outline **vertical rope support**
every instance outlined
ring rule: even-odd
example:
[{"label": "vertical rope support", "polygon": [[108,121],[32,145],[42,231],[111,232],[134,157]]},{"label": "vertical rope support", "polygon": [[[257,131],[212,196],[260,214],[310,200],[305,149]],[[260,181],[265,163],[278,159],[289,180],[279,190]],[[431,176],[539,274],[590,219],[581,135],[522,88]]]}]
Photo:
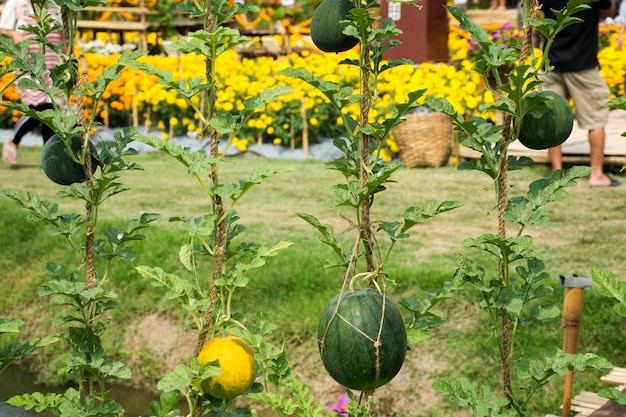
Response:
[{"label": "vertical rope support", "polygon": [[[213,323],[212,318],[217,295],[216,282],[220,275],[222,270],[226,244],[227,235],[226,224],[222,199],[219,195],[213,193],[212,198],[217,220],[215,227],[217,228],[217,236],[215,260],[211,277],[209,292],[209,303],[201,330],[198,336],[196,347],[194,351],[194,356],[198,356],[203,347],[206,342],[208,333]],[[207,99],[208,111],[208,121],[213,119],[217,116],[214,71],[214,67],[215,63],[211,57],[207,57],[205,61],[205,74],[207,82],[211,86],[202,97]],[[206,12],[204,22],[204,28],[208,31],[215,31],[215,22],[211,7],[213,1],[207,0],[204,3],[206,8]],[[210,128],[210,154],[211,158],[216,159],[219,153],[217,132],[214,128]],[[213,185],[218,184],[219,180],[217,163],[212,163],[209,175]],[[206,405],[203,403],[199,403],[193,412],[194,417],[202,417],[205,413]]]},{"label": "vertical rope support", "polygon": [[[370,96],[369,92],[370,72],[370,49],[368,44],[363,44],[361,53],[362,59],[360,90],[361,94],[360,111],[360,124],[362,128],[369,122],[369,116]],[[373,246],[370,215],[371,207],[373,200],[372,196],[368,196],[363,202],[361,209],[361,214],[360,237],[363,244],[368,272],[374,271],[375,267],[373,259]],[[370,157],[369,151],[370,139],[369,135],[361,132],[359,139],[360,149],[361,153],[360,158],[360,173],[361,189],[366,190],[370,174],[368,169]],[[369,286],[374,287],[373,281],[375,277],[371,276]]]},{"label": "vertical rope support", "polygon": [[[498,178],[498,233],[501,238],[506,239],[506,226],[504,216],[508,203],[508,157],[507,152],[508,144],[511,138],[511,132],[513,119],[511,114],[507,113],[504,119],[503,137],[499,145],[500,154],[502,159],[500,174]],[[506,395],[513,401],[511,378],[511,345],[508,310],[503,307],[500,309],[502,324],[502,341],[503,387]],[[532,33],[533,29],[526,19],[524,23],[524,35],[520,52],[519,62],[524,63],[530,55],[530,50],[532,46]],[[535,17],[537,12],[538,7],[537,0],[526,0],[529,2],[527,12],[527,17]],[[508,274],[506,262],[501,262],[500,269],[502,279],[504,285],[508,285]]]},{"label": "vertical rope support", "polygon": [[[94,212],[94,208],[92,203],[88,201],[85,205],[85,257],[86,267],[85,288],[89,289],[97,287],[98,283],[97,276],[97,270],[95,264],[95,225],[93,221]],[[69,60],[76,59],[74,48],[70,41],[73,37],[71,22],[75,21],[69,13],[76,13],[71,11],[66,7],[61,7],[63,52],[69,57]],[[88,145],[89,136],[88,132],[83,132],[82,143],[85,154],[84,168],[86,180],[92,202],[93,200],[93,185],[90,178],[93,172],[91,161],[90,149]],[[77,95],[75,106],[79,126],[85,127],[85,120],[84,103],[81,95]],[[83,376],[80,386],[80,395],[83,399],[93,393],[93,385],[89,378]],[[95,304],[92,303],[89,309],[89,320],[87,324],[88,329],[93,330],[95,325]],[[82,88],[83,80],[80,66],[76,66],[76,80],[71,89]],[[71,101],[72,97],[68,96],[65,104],[69,109],[72,105]]]},{"label": "vertical rope support", "polygon": [[[212,315],[217,295],[215,282],[220,276],[225,251],[227,232],[223,204],[221,196],[214,194],[212,197],[217,219],[216,227],[217,229],[217,236],[215,262],[212,273],[209,291],[209,305],[205,317],[202,330],[199,335],[194,354],[197,356],[206,342],[208,331],[212,324]],[[215,129],[211,129],[210,138],[210,152],[211,158],[217,158],[219,154],[217,132]],[[209,112],[210,110],[209,120],[216,117],[215,95],[207,88]],[[215,63],[207,56],[206,63],[206,77],[209,84],[214,85],[213,74],[212,68]],[[219,183],[218,166],[213,162],[210,169],[210,178],[213,185]],[[212,27],[212,16],[208,20],[207,27]],[[211,12],[207,11],[207,16]]]}]

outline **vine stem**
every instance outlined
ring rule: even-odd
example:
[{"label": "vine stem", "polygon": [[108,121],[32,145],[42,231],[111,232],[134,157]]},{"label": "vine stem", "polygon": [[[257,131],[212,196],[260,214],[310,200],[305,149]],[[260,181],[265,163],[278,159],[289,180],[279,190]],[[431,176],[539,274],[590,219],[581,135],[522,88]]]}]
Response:
[{"label": "vine stem", "polygon": [[[92,202],[95,198],[91,177],[93,169],[89,145],[88,128],[82,133],[82,145],[83,165],[87,186],[89,190],[90,198],[85,205],[85,260],[86,266],[85,289],[89,290],[98,286],[97,270],[95,264],[95,238],[97,209]],[[75,52],[73,47],[76,13],[66,7],[62,7],[61,12],[63,39],[63,55],[67,55],[67,60],[75,59]],[[94,392],[93,381],[86,377],[83,372],[82,380],[79,384],[79,394],[81,398],[85,398]],[[79,94],[76,98],[75,106],[79,126],[86,127],[83,97]],[[87,308],[88,314],[86,328],[93,331],[95,325],[96,305],[93,301]],[[72,90],[82,88],[83,81],[78,67],[74,70],[77,72]],[[70,98],[68,93],[65,98],[69,111]],[[99,381],[102,387],[102,381]]]},{"label": "vine stem", "polygon": [[[508,205],[508,157],[507,153],[508,145],[511,139],[513,118],[511,113],[507,113],[504,119],[503,137],[499,146],[501,161],[500,172],[497,180],[498,216],[498,234],[503,240],[506,239],[506,224],[504,216]],[[501,320],[502,342],[503,390],[513,405],[515,400],[512,388],[511,375],[511,369],[513,338],[511,332],[509,320],[509,313],[507,307],[500,307]],[[526,61],[530,53],[532,36],[532,26],[526,21],[524,29],[524,36],[520,52],[519,61],[522,63]],[[500,259],[500,273],[503,286],[509,286],[509,266],[508,259]],[[535,17],[537,9],[537,4],[536,0],[531,0],[527,12],[529,17]]]},{"label": "vine stem", "polygon": [[[361,66],[360,89],[361,96],[360,105],[360,123],[361,129],[369,123],[370,94],[370,45],[363,42],[361,50]],[[370,215],[373,199],[370,195],[363,199],[360,210],[360,238],[363,243],[368,272],[372,272],[376,270],[373,257],[373,246]],[[369,168],[369,163],[370,155],[369,151],[370,139],[369,135],[362,131],[359,133],[360,159],[359,173],[362,190],[366,190],[368,185],[370,175]],[[374,274],[370,280],[369,286],[373,288],[373,281],[375,278]]]},{"label": "vine stem", "polygon": [[[217,220],[216,224],[217,230],[217,237],[215,255],[215,263],[212,272],[209,290],[209,303],[202,328],[198,336],[196,347],[194,352],[194,356],[198,356],[207,339],[208,333],[212,325],[212,318],[215,302],[217,298],[216,282],[221,273],[225,252],[227,234],[223,203],[221,196],[213,193],[212,198]],[[214,119],[217,114],[216,106],[215,61],[214,53],[212,56],[207,56],[205,62],[205,67],[207,83],[212,86],[207,90],[208,120]],[[212,2],[208,0],[205,3],[206,10],[204,26],[207,31],[214,31],[215,22],[211,7]],[[218,154],[218,143],[217,132],[214,128],[210,128],[210,154],[212,158],[217,158]],[[219,176],[217,164],[212,163],[209,175],[213,186],[219,183]],[[194,411],[194,416],[197,417],[204,415],[205,405],[199,404]]]}]

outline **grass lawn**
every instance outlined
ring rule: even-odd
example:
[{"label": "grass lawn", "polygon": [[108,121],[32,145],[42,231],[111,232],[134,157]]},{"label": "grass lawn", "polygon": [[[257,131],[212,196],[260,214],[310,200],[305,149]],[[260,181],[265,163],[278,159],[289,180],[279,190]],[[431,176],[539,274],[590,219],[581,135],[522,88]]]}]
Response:
[{"label": "grass lawn", "polygon": [[[324,169],[323,162],[275,160],[238,157],[221,166],[222,182],[236,181],[247,176],[253,168],[280,167],[286,170],[252,189],[235,209],[248,230],[243,239],[266,244],[284,241],[295,243],[253,274],[250,285],[240,295],[234,307],[248,314],[258,311],[268,312],[279,328],[276,338],[284,342],[293,368],[311,386],[318,401],[331,405],[341,389],[322,371],[316,344],[317,319],[324,305],[340,288],[341,271],[323,268],[331,250],[320,242],[316,231],[295,213],[302,212],[314,215],[322,222],[346,231],[350,228],[337,209],[326,208],[324,202],[333,196],[331,187],[342,180],[337,172]],[[386,268],[396,285],[392,296],[420,296],[450,279],[456,268],[454,254],[461,253],[480,259],[477,254],[463,247],[464,239],[498,231],[490,179],[478,172],[458,171],[452,166],[433,169],[401,169],[392,177],[396,181],[375,198],[373,220],[399,221],[405,208],[422,205],[427,199],[462,201],[463,207],[443,214],[412,230],[410,239],[397,244]],[[465,376],[496,385],[500,374],[496,355],[490,336],[489,322],[478,305],[480,296],[467,290],[443,305],[448,323],[434,331],[431,338],[410,349],[405,367],[394,381],[378,391],[380,416],[465,416],[450,399],[439,396],[429,386],[442,375]],[[561,305],[564,291],[558,284],[558,275],[590,275],[591,267],[603,267],[619,277],[626,276],[626,217],[626,186],[609,189],[593,189],[582,179],[564,202],[548,206],[551,222],[547,227],[526,230],[551,255],[547,265],[555,291],[553,303]],[[136,217],[142,212],[155,212],[163,215],[156,225],[145,232],[146,239],[136,245],[138,265],[158,266],[181,276],[185,273],[178,261],[178,250],[187,237],[179,223],[167,222],[171,216],[198,216],[205,213],[209,200],[181,165],[161,154],[145,154],[134,158],[145,170],[124,173],[122,179],[132,189],[110,200],[102,207],[101,220],[108,226],[120,227],[127,218]],[[193,340],[182,331],[183,319],[172,303],[138,276],[131,264],[118,264],[113,271],[111,286],[119,295],[120,308],[115,311],[111,328],[105,337],[109,353],[115,353],[132,368],[137,382],[158,378],[167,367],[192,353]],[[37,298],[37,287],[46,280],[45,265],[50,261],[75,265],[78,261],[60,238],[48,234],[41,226],[25,220],[25,213],[3,195],[0,199],[1,286],[11,297],[0,297],[0,317],[21,317],[27,324],[26,335],[50,332],[49,301]],[[617,366],[625,366],[623,320],[611,313],[612,302],[601,297],[593,288],[586,292],[580,350],[605,356]],[[19,169],[0,168],[4,187],[36,192],[43,199],[53,199],[61,187],[50,182],[43,174],[39,163],[40,148],[21,148]],[[559,318],[540,326],[520,329],[518,352],[528,355],[545,346],[561,346],[562,331]],[[562,381],[554,379],[532,405],[533,414],[558,413]],[[538,165],[510,173],[511,196],[523,194],[531,182],[549,174],[547,167]],[[599,372],[577,374],[574,391],[599,389]],[[57,199],[62,211],[83,211],[75,202]],[[53,379],[54,369],[47,367],[40,370],[40,379]],[[52,353],[39,356],[39,363],[55,363]]]}]

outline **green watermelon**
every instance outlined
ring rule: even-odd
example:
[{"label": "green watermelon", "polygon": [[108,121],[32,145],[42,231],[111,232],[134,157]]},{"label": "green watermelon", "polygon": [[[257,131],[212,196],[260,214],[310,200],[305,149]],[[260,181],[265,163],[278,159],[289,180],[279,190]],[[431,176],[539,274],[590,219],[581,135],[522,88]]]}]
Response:
[{"label": "green watermelon", "polygon": [[[529,111],[525,112],[521,120],[519,139],[522,144],[528,148],[537,150],[541,150],[561,145],[567,140],[573,128],[574,117],[571,108],[565,99],[555,92],[549,91],[531,92],[526,98],[526,106],[532,106]],[[538,102],[538,97],[551,98],[540,104]]]},{"label": "green watermelon", "polygon": [[310,33],[313,43],[321,50],[327,52],[341,52],[346,51],[354,47],[358,42],[358,38],[343,34],[346,25],[340,21],[348,19],[348,13],[356,6],[349,0],[325,0],[319,4],[313,13],[310,28]]},{"label": "green watermelon", "polygon": [[[82,182],[86,180],[84,169],[82,165],[76,162],[68,155],[67,150],[61,138],[55,134],[46,143],[42,148],[41,159],[42,168],[47,177],[54,182],[61,185],[70,185],[77,182]],[[80,135],[76,134],[71,137],[70,141],[70,145],[73,152],[78,155],[82,147],[82,140]],[[89,142],[92,164],[92,170],[95,171],[98,165],[98,161],[95,157],[97,151],[93,143]]]},{"label": "green watermelon", "polygon": [[407,333],[401,313],[392,301],[375,290],[369,288],[340,293],[331,300],[322,312],[318,327],[318,345],[322,361],[325,368],[333,379],[345,387],[356,390],[370,390],[381,386],[392,380],[402,367],[405,359],[407,347]]}]

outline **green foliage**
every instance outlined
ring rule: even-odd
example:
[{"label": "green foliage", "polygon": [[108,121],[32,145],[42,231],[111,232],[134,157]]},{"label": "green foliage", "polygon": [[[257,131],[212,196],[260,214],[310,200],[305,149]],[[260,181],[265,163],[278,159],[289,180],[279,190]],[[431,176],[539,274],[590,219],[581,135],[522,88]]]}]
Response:
[{"label": "green foliage", "polygon": [[618,281],[615,275],[601,268],[596,267],[592,269],[592,278],[595,283],[598,284],[600,292],[603,296],[608,297],[617,301],[617,303],[613,306],[613,310],[619,315],[626,318],[626,282]]},{"label": "green foliage", "polygon": [[31,394],[26,394],[15,396],[9,399],[7,403],[14,406],[22,407],[26,410],[34,409],[37,412],[47,411],[57,415],[79,415],[88,416],[111,415],[122,417],[124,411],[118,403],[112,400],[108,399],[101,401],[97,401],[94,397],[82,398],[78,390],[70,388],[63,394],[44,394],[36,392]]},{"label": "green foliage", "polygon": [[[374,223],[369,217],[375,199],[393,182],[392,176],[401,167],[396,164],[383,164],[377,157],[392,129],[404,121],[403,117],[417,106],[426,90],[421,90],[408,93],[406,102],[397,105],[390,116],[381,120],[369,121],[370,99],[377,97],[377,80],[384,71],[399,65],[413,64],[408,60],[383,61],[383,52],[399,43],[394,37],[400,32],[391,19],[381,20],[372,10],[380,7],[375,1],[366,4],[357,4],[349,13],[343,33],[357,39],[361,46],[359,60],[345,60],[341,64],[357,66],[360,71],[360,92],[314,75],[302,68],[284,70],[282,74],[306,82],[318,90],[343,117],[344,138],[335,140],[333,144],[343,152],[345,158],[325,164],[327,169],[335,171],[342,175],[344,182],[333,186],[334,198],[327,201],[326,208],[347,208],[351,216],[344,216],[350,233],[342,232],[341,237],[331,225],[324,224],[314,215],[300,212],[296,214],[319,232],[319,240],[331,248],[333,256],[325,262],[325,267],[340,267],[345,271],[341,290],[353,289],[354,284],[361,279],[371,287],[382,288],[383,293],[387,292],[387,262],[396,243],[409,237],[408,230],[439,214],[447,212],[461,206],[459,202],[429,200],[420,207],[414,206],[405,210],[401,221],[378,220]],[[421,302],[413,298],[406,298],[400,303],[410,312],[409,340],[415,343],[427,338],[427,330],[443,323],[441,311],[434,310],[435,306],[452,295],[459,287],[459,280],[454,283],[446,283],[443,289],[430,292],[427,299]],[[369,392],[357,399],[352,398],[352,407],[358,415],[371,415]],[[362,111],[358,120],[346,115],[341,109],[358,102]],[[377,234],[387,238],[390,244],[383,248]]]},{"label": "green foliage", "polygon": [[[448,7],[449,11],[480,46],[481,51],[474,70],[484,78],[486,86],[488,77],[496,76],[496,88],[490,86],[496,98],[494,104],[483,106],[484,110],[501,111],[504,115],[504,125],[496,125],[485,119],[476,116],[466,121],[444,98],[426,98],[429,106],[450,116],[456,129],[463,134],[462,144],[478,152],[481,157],[459,164],[459,170],[476,170],[484,173],[493,181],[495,204],[498,216],[497,233],[487,233],[463,241],[464,247],[478,251],[493,267],[488,269],[464,255],[457,255],[458,268],[455,274],[456,280],[467,283],[481,294],[483,306],[490,321],[491,338],[497,346],[503,370],[501,395],[492,387],[465,378],[459,379],[448,378],[438,382],[434,387],[439,391],[455,396],[459,405],[470,407],[475,416],[517,415],[526,416],[532,396],[555,374],[564,374],[569,370],[602,369],[611,365],[607,361],[594,355],[569,356],[547,346],[538,357],[516,357],[513,352],[518,348],[517,335],[520,326],[528,326],[557,317],[560,309],[553,301],[553,288],[545,283],[549,276],[545,269],[547,254],[543,249],[534,247],[532,236],[523,233],[531,226],[547,226],[549,219],[547,204],[564,200],[568,195],[564,188],[575,186],[578,179],[589,174],[590,168],[575,167],[565,172],[555,171],[551,177],[533,182],[524,196],[509,197],[508,173],[531,163],[528,158],[513,158],[508,155],[508,146],[519,137],[522,118],[543,104],[534,99],[534,91],[541,86],[537,71],[548,65],[545,51],[540,62],[521,47],[508,49],[492,41],[485,30],[456,8]],[[548,48],[559,30],[578,21],[572,15],[586,6],[584,1],[571,0],[563,10],[558,12],[556,21],[538,20],[529,15],[528,4],[524,21],[536,27],[547,39]],[[514,67],[505,80],[501,79],[498,70],[503,67]],[[524,62],[529,57],[532,65],[515,65],[518,60]],[[507,227],[518,228],[511,234],[507,233]],[[532,379],[530,385],[524,386],[524,379]]]},{"label": "green foliage", "polygon": [[480,385],[475,381],[468,378],[443,378],[434,383],[433,388],[437,391],[455,397],[459,406],[470,408],[473,415],[477,417],[493,417],[497,416],[510,417],[517,415],[515,410],[506,408],[509,404],[509,400],[503,397],[497,396],[493,388],[486,385]]},{"label": "green foliage", "polygon": [[[115,134],[115,143],[102,143],[99,155],[88,139],[97,121],[85,117],[82,98],[89,98],[97,108],[111,80],[117,79],[124,66],[118,62],[105,69],[100,77],[92,83],[78,76],[78,61],[74,55],[75,25],[76,17],[82,6],[69,2],[60,2],[65,27],[59,28],[42,1],[33,1],[36,24],[28,28],[41,53],[29,53],[29,40],[13,44],[6,35],[0,36],[0,59],[10,58],[10,64],[0,69],[1,74],[13,77],[7,85],[17,84],[21,88],[37,89],[48,96],[54,108],[49,110],[36,111],[21,103],[5,103],[6,107],[18,111],[49,126],[57,134],[59,151],[65,149],[76,165],[77,178],[87,178],[84,182],[74,183],[58,192],[57,198],[77,201],[85,206],[85,214],[61,213],[57,202],[41,198],[36,193],[17,190],[3,190],[4,194],[28,213],[29,220],[43,225],[53,235],[62,237],[80,261],[75,267],[49,261],[47,271],[51,278],[39,287],[39,296],[48,298],[57,313],[52,323],[61,333],[20,343],[12,343],[2,360],[2,369],[25,355],[36,353],[38,349],[60,340],[66,345],[64,358],[58,370],[59,374],[73,379],[77,388],[70,388],[63,394],[25,394],[8,399],[10,404],[38,411],[47,411],[57,415],[124,415],[121,405],[107,397],[106,381],[131,378],[131,371],[123,363],[111,360],[104,352],[102,339],[110,322],[113,310],[118,307],[116,292],[105,287],[113,261],[117,260],[134,261],[137,254],[130,245],[145,238],[140,232],[158,219],[159,215],[144,213],[137,219],[127,220],[123,226],[108,228],[99,236],[98,215],[103,203],[129,189],[120,179],[121,172],[141,169],[136,164],[127,162],[126,158],[137,153],[128,146],[137,130],[127,129]],[[61,63],[51,70],[52,86],[44,81],[46,53],[57,54]],[[68,45],[51,44],[46,35],[61,28],[67,38]],[[144,54],[138,52],[123,56],[122,60],[134,61]],[[78,106],[61,106],[71,102]],[[73,181],[60,180],[63,185]],[[101,171],[95,176],[98,165]]]},{"label": "green foliage", "polygon": [[[0,350],[0,373],[12,364],[22,359],[28,355],[37,355],[40,349],[54,343],[59,341],[60,337],[54,335],[41,338],[33,338],[24,342],[16,341],[11,342],[2,350]],[[17,319],[12,319],[0,318],[0,338],[6,335],[19,333],[20,329],[24,321]]]}]

